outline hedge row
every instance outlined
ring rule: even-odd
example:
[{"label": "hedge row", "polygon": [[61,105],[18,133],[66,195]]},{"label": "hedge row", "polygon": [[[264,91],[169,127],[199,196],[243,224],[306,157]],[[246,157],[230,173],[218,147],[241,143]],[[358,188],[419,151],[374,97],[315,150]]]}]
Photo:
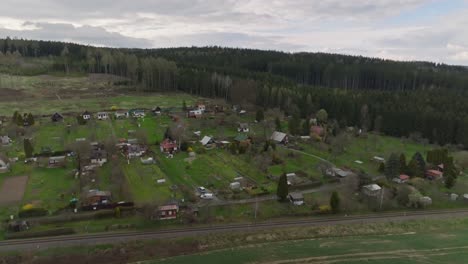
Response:
[{"label": "hedge row", "polygon": [[12,233],[6,233],[5,235],[5,239],[17,239],[30,238],[41,237],[54,236],[65,235],[74,234],[75,232],[73,228],[55,228],[57,229],[53,229],[38,231],[28,231]]}]

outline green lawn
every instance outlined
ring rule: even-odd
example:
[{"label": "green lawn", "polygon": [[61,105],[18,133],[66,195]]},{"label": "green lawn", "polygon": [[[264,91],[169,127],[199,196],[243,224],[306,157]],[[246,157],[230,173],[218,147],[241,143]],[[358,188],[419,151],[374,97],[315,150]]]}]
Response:
[{"label": "green lawn", "polygon": [[[39,207],[42,207],[52,211],[65,206],[68,205],[69,200],[73,197],[72,193],[77,193],[78,189],[78,180],[75,180],[71,172],[71,167],[68,168],[37,168],[31,171],[25,194],[23,200],[23,204],[29,203],[38,204]],[[63,194],[63,199],[61,198],[61,194]]]},{"label": "green lawn", "polygon": [[180,256],[150,263],[165,263],[169,264],[184,263],[218,263],[222,259],[224,264],[235,263],[354,263],[380,263],[385,264],[402,263],[465,263],[468,256],[468,231],[464,230],[457,232],[427,233],[418,234],[413,233],[376,236],[328,238],[288,241],[253,245],[210,252],[197,255]]}]

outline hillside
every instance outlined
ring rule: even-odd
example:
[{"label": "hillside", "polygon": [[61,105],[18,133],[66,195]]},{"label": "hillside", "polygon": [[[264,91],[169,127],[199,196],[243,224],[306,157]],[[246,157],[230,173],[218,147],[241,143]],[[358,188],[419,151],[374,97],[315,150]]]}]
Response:
[{"label": "hillside", "polygon": [[[193,48],[141,49],[121,49],[99,48],[68,43],[43,41],[8,39],[0,40],[0,71],[7,75],[24,76],[52,75],[65,76],[96,74],[121,76],[122,81],[112,83],[125,86],[127,91],[148,92],[168,92],[181,91],[194,95],[225,99],[234,104],[252,103],[265,108],[279,108],[288,114],[302,119],[312,116],[320,109],[325,109],[340,127],[358,126],[366,130],[376,130],[392,136],[405,137],[416,134],[434,143],[468,145],[468,141],[465,136],[468,132],[468,103],[465,96],[468,86],[468,71],[465,67],[444,65],[425,62],[401,62],[361,57],[319,53],[295,53],[214,47]],[[0,75],[1,94],[15,93],[8,84],[8,78]]]}]

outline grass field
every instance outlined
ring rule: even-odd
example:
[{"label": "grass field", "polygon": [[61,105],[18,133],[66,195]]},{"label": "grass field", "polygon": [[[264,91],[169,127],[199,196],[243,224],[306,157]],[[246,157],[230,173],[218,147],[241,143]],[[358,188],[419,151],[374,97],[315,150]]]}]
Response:
[{"label": "grass field", "polygon": [[387,264],[420,263],[465,263],[468,256],[468,231],[464,230],[456,232],[452,231],[439,233],[412,233],[375,236],[326,238],[279,242],[253,245],[205,253],[198,255],[192,255],[176,257],[161,261],[147,262],[150,263],[165,263],[169,264],[186,263],[218,263],[222,259],[222,263],[275,263],[279,264],[296,263],[369,263]]}]

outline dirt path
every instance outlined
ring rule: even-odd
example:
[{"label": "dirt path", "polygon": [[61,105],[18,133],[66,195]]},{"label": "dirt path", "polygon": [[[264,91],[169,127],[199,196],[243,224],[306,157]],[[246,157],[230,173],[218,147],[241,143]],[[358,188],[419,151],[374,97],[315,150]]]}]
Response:
[{"label": "dirt path", "polygon": [[5,179],[2,186],[0,190],[0,205],[5,205],[17,203],[22,201],[28,180],[28,176],[16,176],[14,177],[9,177]]}]

